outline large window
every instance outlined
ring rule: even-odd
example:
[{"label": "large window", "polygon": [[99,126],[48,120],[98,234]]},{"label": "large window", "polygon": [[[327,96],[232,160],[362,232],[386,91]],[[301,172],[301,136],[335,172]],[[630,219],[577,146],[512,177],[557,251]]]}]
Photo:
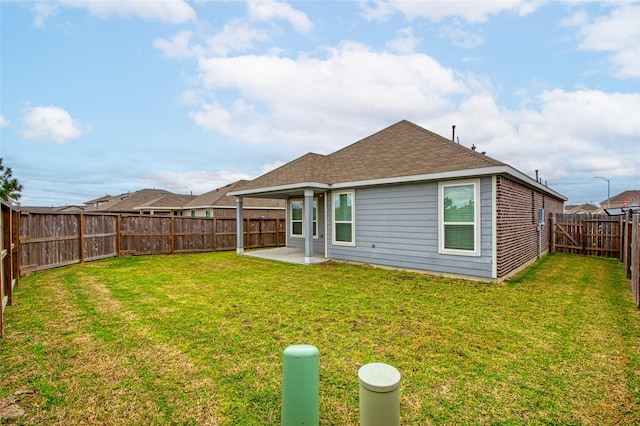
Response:
[{"label": "large window", "polygon": [[440,253],[476,256],[480,255],[479,202],[479,180],[467,180],[449,183],[440,183],[439,188],[439,218],[440,226],[439,233]]},{"label": "large window", "polygon": [[333,244],[351,245],[355,245],[354,206],[354,192],[352,191],[333,193],[333,211],[334,215],[333,226]]},{"label": "large window", "polygon": [[[294,237],[304,237],[304,199],[291,199],[290,202],[290,235]],[[317,206],[318,202],[316,197],[313,201],[313,234],[314,238],[317,238]]]}]

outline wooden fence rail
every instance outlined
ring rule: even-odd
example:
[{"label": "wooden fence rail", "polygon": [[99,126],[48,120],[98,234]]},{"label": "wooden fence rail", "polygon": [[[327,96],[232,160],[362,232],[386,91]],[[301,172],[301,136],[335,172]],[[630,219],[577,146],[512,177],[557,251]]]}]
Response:
[{"label": "wooden fence rail", "polygon": [[[236,219],[232,219],[103,214],[71,213],[21,213],[19,237],[20,275],[51,268],[117,256],[221,251],[236,249]],[[285,219],[257,218],[253,219],[243,219],[245,232],[245,248],[279,247],[286,244]]]},{"label": "wooden fence rail", "polygon": [[631,278],[632,291],[636,305],[640,308],[640,273],[639,269],[640,255],[640,215],[611,217],[602,215],[553,214],[551,218],[551,251],[556,252],[619,258],[622,262],[627,276]]}]

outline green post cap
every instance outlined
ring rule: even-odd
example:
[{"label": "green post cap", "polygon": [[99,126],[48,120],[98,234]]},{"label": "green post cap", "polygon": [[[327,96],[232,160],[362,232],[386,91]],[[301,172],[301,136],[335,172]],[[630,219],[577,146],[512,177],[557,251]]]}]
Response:
[{"label": "green post cap", "polygon": [[298,344],[287,347],[284,351],[284,357],[300,358],[309,357],[319,357],[319,350],[315,346],[306,344]]}]

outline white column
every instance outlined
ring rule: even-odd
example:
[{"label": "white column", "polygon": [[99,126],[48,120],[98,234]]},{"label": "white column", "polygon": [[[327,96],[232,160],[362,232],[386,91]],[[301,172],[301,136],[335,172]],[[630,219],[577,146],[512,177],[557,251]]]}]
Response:
[{"label": "white column", "polygon": [[305,242],[305,263],[310,264],[313,257],[313,198],[314,192],[310,189],[306,189],[304,192],[304,210]]},{"label": "white column", "polygon": [[237,227],[237,244],[236,253],[240,254],[244,252],[244,238],[243,215],[243,197],[237,197],[236,200],[237,210],[236,214],[237,224],[236,229]]}]

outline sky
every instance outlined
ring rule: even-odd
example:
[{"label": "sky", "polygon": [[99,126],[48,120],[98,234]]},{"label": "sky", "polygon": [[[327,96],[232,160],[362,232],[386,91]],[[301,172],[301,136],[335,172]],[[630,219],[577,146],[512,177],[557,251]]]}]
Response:
[{"label": "sky", "polygon": [[541,180],[568,198],[568,204],[598,203],[625,190],[640,189],[640,1],[381,1],[285,1],[81,0],[16,1],[0,0],[0,156],[23,186],[22,206],[75,206],[95,198],[152,188],[196,196],[240,179],[251,179],[309,152],[328,154],[405,119],[450,139],[455,124],[456,140],[533,177],[538,169]]}]

